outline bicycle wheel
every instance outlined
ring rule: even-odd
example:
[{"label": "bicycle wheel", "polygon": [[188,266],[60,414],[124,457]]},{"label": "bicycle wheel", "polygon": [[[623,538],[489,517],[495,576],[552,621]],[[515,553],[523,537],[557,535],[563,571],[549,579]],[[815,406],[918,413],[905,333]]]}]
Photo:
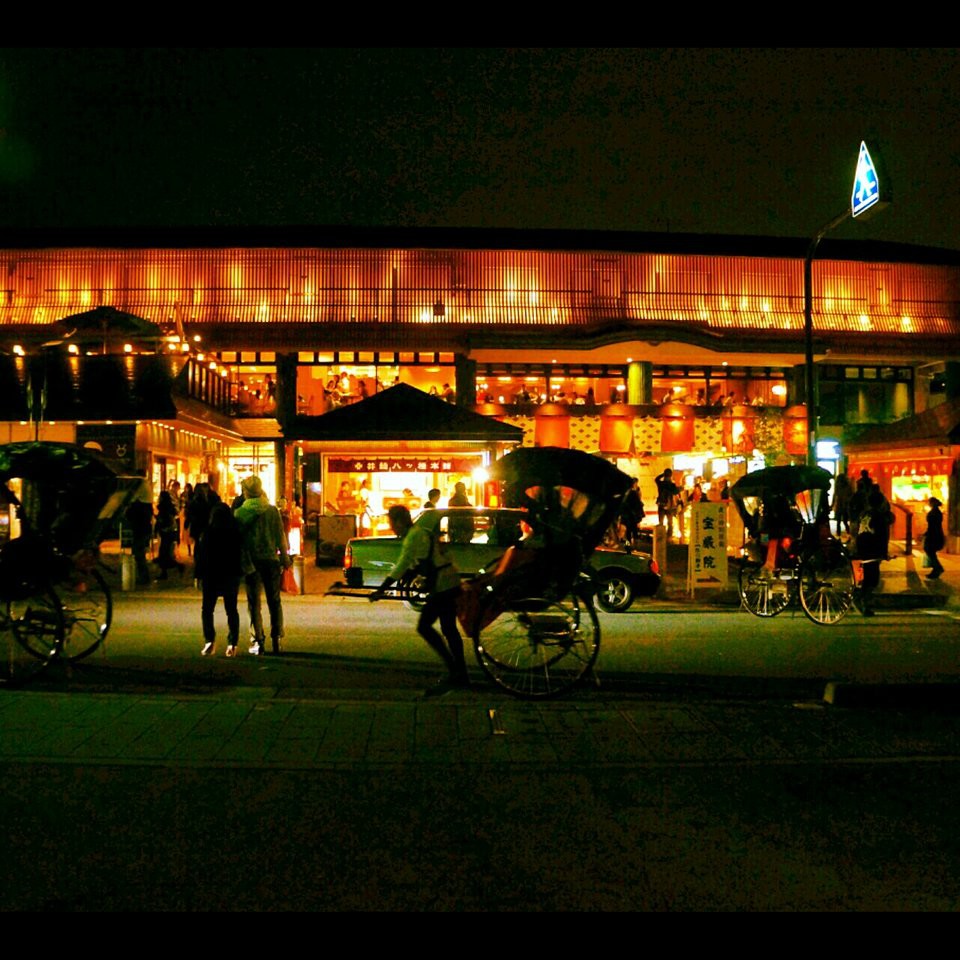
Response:
[{"label": "bicycle wheel", "polygon": [[[513,600],[489,623],[481,610],[473,636],[476,655],[480,666],[495,683],[512,695],[525,699],[553,698],[572,689],[588,675],[599,653],[601,627],[593,606],[573,595],[560,602],[540,597]],[[499,603],[498,598],[490,598],[487,603]]]},{"label": "bicycle wheel", "polygon": [[86,570],[73,570],[69,579],[57,587],[63,609],[65,628],[63,653],[71,661],[78,661],[94,652],[104,641],[112,620],[112,599],[110,590],[103,577],[96,568]]},{"label": "bicycle wheel", "polygon": [[16,686],[27,682],[47,667],[61,653],[65,629],[60,603],[53,591],[45,588],[37,588],[16,599],[8,601],[0,615],[0,639],[2,658],[0,665],[0,685]]},{"label": "bicycle wheel", "polygon": [[802,558],[799,573],[799,598],[805,614],[816,623],[826,625],[835,623],[844,617],[853,604],[855,583],[853,567],[849,557],[844,550],[828,548],[811,552]]},{"label": "bicycle wheel", "polygon": [[791,582],[774,576],[769,570],[765,570],[760,562],[744,560],[741,565],[738,577],[738,590],[742,604],[747,610],[757,617],[766,618],[778,615],[789,605],[791,597]]}]

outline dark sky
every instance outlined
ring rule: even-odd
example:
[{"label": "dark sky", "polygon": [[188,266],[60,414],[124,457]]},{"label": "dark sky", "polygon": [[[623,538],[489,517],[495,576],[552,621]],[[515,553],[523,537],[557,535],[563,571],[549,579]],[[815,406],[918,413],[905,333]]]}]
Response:
[{"label": "dark sky", "polygon": [[892,191],[893,205],[867,222],[846,223],[832,235],[959,248],[960,56],[955,49],[568,49],[0,49],[0,226],[324,224],[598,229],[809,236],[849,204],[858,145],[865,138]]}]

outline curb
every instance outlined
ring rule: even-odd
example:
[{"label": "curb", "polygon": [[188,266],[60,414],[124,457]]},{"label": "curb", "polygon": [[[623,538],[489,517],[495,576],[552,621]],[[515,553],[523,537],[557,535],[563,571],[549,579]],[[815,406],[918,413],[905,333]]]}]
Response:
[{"label": "curb", "polygon": [[887,708],[953,711],[960,712],[960,680],[953,682],[929,682],[862,684],[830,681],[826,686],[823,698],[823,703],[842,708]]}]

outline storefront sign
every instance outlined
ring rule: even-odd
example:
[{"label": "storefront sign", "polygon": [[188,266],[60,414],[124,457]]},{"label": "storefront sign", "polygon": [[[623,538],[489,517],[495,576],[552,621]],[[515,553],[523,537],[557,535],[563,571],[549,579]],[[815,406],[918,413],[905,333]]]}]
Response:
[{"label": "storefront sign", "polygon": [[118,462],[132,474],[136,466],[136,424],[96,424],[78,424],[76,428],[76,441],[79,446],[92,445],[92,449],[101,451],[105,457]]},{"label": "storefront sign", "polygon": [[701,501],[691,505],[690,520],[690,534],[688,552],[688,590],[692,595],[697,587],[721,587],[727,585],[727,545],[726,504]]},{"label": "storefront sign", "polygon": [[432,473],[436,472],[468,474],[481,464],[479,458],[449,457],[359,457],[355,458],[330,458],[327,462],[328,473],[405,473],[421,472]]}]

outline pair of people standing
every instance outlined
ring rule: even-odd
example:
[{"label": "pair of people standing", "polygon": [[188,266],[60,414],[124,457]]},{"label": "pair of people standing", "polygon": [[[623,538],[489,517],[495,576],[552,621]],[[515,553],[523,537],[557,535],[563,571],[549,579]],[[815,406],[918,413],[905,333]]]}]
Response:
[{"label": "pair of people standing", "polygon": [[215,654],[216,639],[214,616],[217,599],[223,597],[228,629],[226,657],[237,656],[239,629],[237,602],[241,578],[245,585],[251,640],[249,652],[253,656],[266,654],[266,638],[261,609],[261,595],[265,598],[269,615],[271,646],[273,654],[281,653],[284,633],[281,594],[282,572],[292,564],[279,510],[266,499],[259,476],[246,477],[241,486],[243,498],[236,501],[234,511],[221,502],[214,507],[198,553],[197,576],[202,586],[201,620],[204,638],[203,656]]}]

